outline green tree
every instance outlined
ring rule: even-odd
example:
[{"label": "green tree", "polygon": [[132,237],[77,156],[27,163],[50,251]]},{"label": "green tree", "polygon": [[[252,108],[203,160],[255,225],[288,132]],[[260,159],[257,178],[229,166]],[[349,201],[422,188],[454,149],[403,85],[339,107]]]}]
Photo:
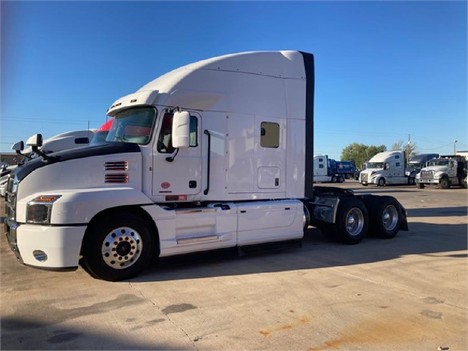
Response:
[{"label": "green tree", "polygon": [[341,155],[341,160],[353,161],[357,168],[362,169],[362,165],[372,157],[378,153],[382,152],[387,150],[385,145],[376,146],[374,145],[368,145],[357,143],[353,143],[343,148]]},{"label": "green tree", "polygon": [[404,151],[407,159],[408,160],[413,156],[417,154],[416,145],[417,144],[409,142],[405,143],[404,141],[400,140],[399,140],[392,145],[392,150],[399,151]]}]

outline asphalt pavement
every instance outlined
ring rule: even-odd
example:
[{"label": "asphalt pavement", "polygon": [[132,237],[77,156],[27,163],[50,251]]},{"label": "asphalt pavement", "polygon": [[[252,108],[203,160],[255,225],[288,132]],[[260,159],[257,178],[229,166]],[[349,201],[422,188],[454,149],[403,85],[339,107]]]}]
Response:
[{"label": "asphalt pavement", "polygon": [[163,260],[132,280],[113,283],[93,279],[81,268],[72,272],[43,271],[23,266],[17,262],[7,243],[2,229],[0,244],[1,350],[305,350],[430,350],[468,351],[468,252],[467,248],[468,208],[468,190],[455,188],[446,190],[435,188],[417,189],[412,186],[363,187],[352,180],[338,186],[353,188],[357,192],[377,193],[395,196],[408,210],[409,230],[390,240],[366,238],[358,245],[349,246],[326,241],[317,229],[309,229],[301,246],[255,252],[239,257],[234,250],[200,254]]}]

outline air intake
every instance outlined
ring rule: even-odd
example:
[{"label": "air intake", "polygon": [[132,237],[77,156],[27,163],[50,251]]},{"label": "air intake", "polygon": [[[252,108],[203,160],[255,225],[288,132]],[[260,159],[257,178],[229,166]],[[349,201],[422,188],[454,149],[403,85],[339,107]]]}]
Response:
[{"label": "air intake", "polygon": [[106,174],[105,177],[105,183],[128,183],[128,174]]},{"label": "air intake", "polygon": [[106,162],[105,165],[105,170],[108,171],[127,171],[128,169],[128,162],[126,161],[117,161],[115,162]]}]

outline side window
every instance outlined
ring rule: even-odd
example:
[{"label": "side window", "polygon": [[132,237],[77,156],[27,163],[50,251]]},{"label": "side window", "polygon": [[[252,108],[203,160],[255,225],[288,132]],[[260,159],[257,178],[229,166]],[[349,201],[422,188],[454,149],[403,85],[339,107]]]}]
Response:
[{"label": "side window", "polygon": [[173,153],[175,150],[172,145],[172,131],[173,113],[164,113],[163,119],[161,128],[157,144],[157,150],[162,153]]},{"label": "side window", "polygon": [[198,145],[198,118],[195,116],[190,116],[190,127],[189,146],[192,147],[197,147]]},{"label": "side window", "polygon": [[[157,147],[158,152],[163,153],[172,153],[176,150],[172,145],[172,131],[173,117],[173,113],[167,113],[163,115],[163,120],[158,140]],[[198,118],[194,116],[190,116],[190,128],[189,147],[198,147]]]},{"label": "side window", "polygon": [[261,135],[260,144],[262,147],[269,148],[279,148],[280,132],[279,124],[270,122],[262,122],[261,125]]}]

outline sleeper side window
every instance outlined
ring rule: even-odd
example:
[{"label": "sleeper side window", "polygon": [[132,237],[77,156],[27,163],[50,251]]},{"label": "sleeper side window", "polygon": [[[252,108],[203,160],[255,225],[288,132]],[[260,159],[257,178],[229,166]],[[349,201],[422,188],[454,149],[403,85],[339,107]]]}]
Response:
[{"label": "sleeper side window", "polygon": [[192,147],[197,147],[198,145],[198,118],[195,116],[190,116],[190,127],[189,146]]},{"label": "sleeper side window", "polygon": [[270,122],[262,122],[261,125],[261,133],[260,144],[262,147],[269,148],[277,148],[279,147],[280,135],[280,131],[279,124]]}]

